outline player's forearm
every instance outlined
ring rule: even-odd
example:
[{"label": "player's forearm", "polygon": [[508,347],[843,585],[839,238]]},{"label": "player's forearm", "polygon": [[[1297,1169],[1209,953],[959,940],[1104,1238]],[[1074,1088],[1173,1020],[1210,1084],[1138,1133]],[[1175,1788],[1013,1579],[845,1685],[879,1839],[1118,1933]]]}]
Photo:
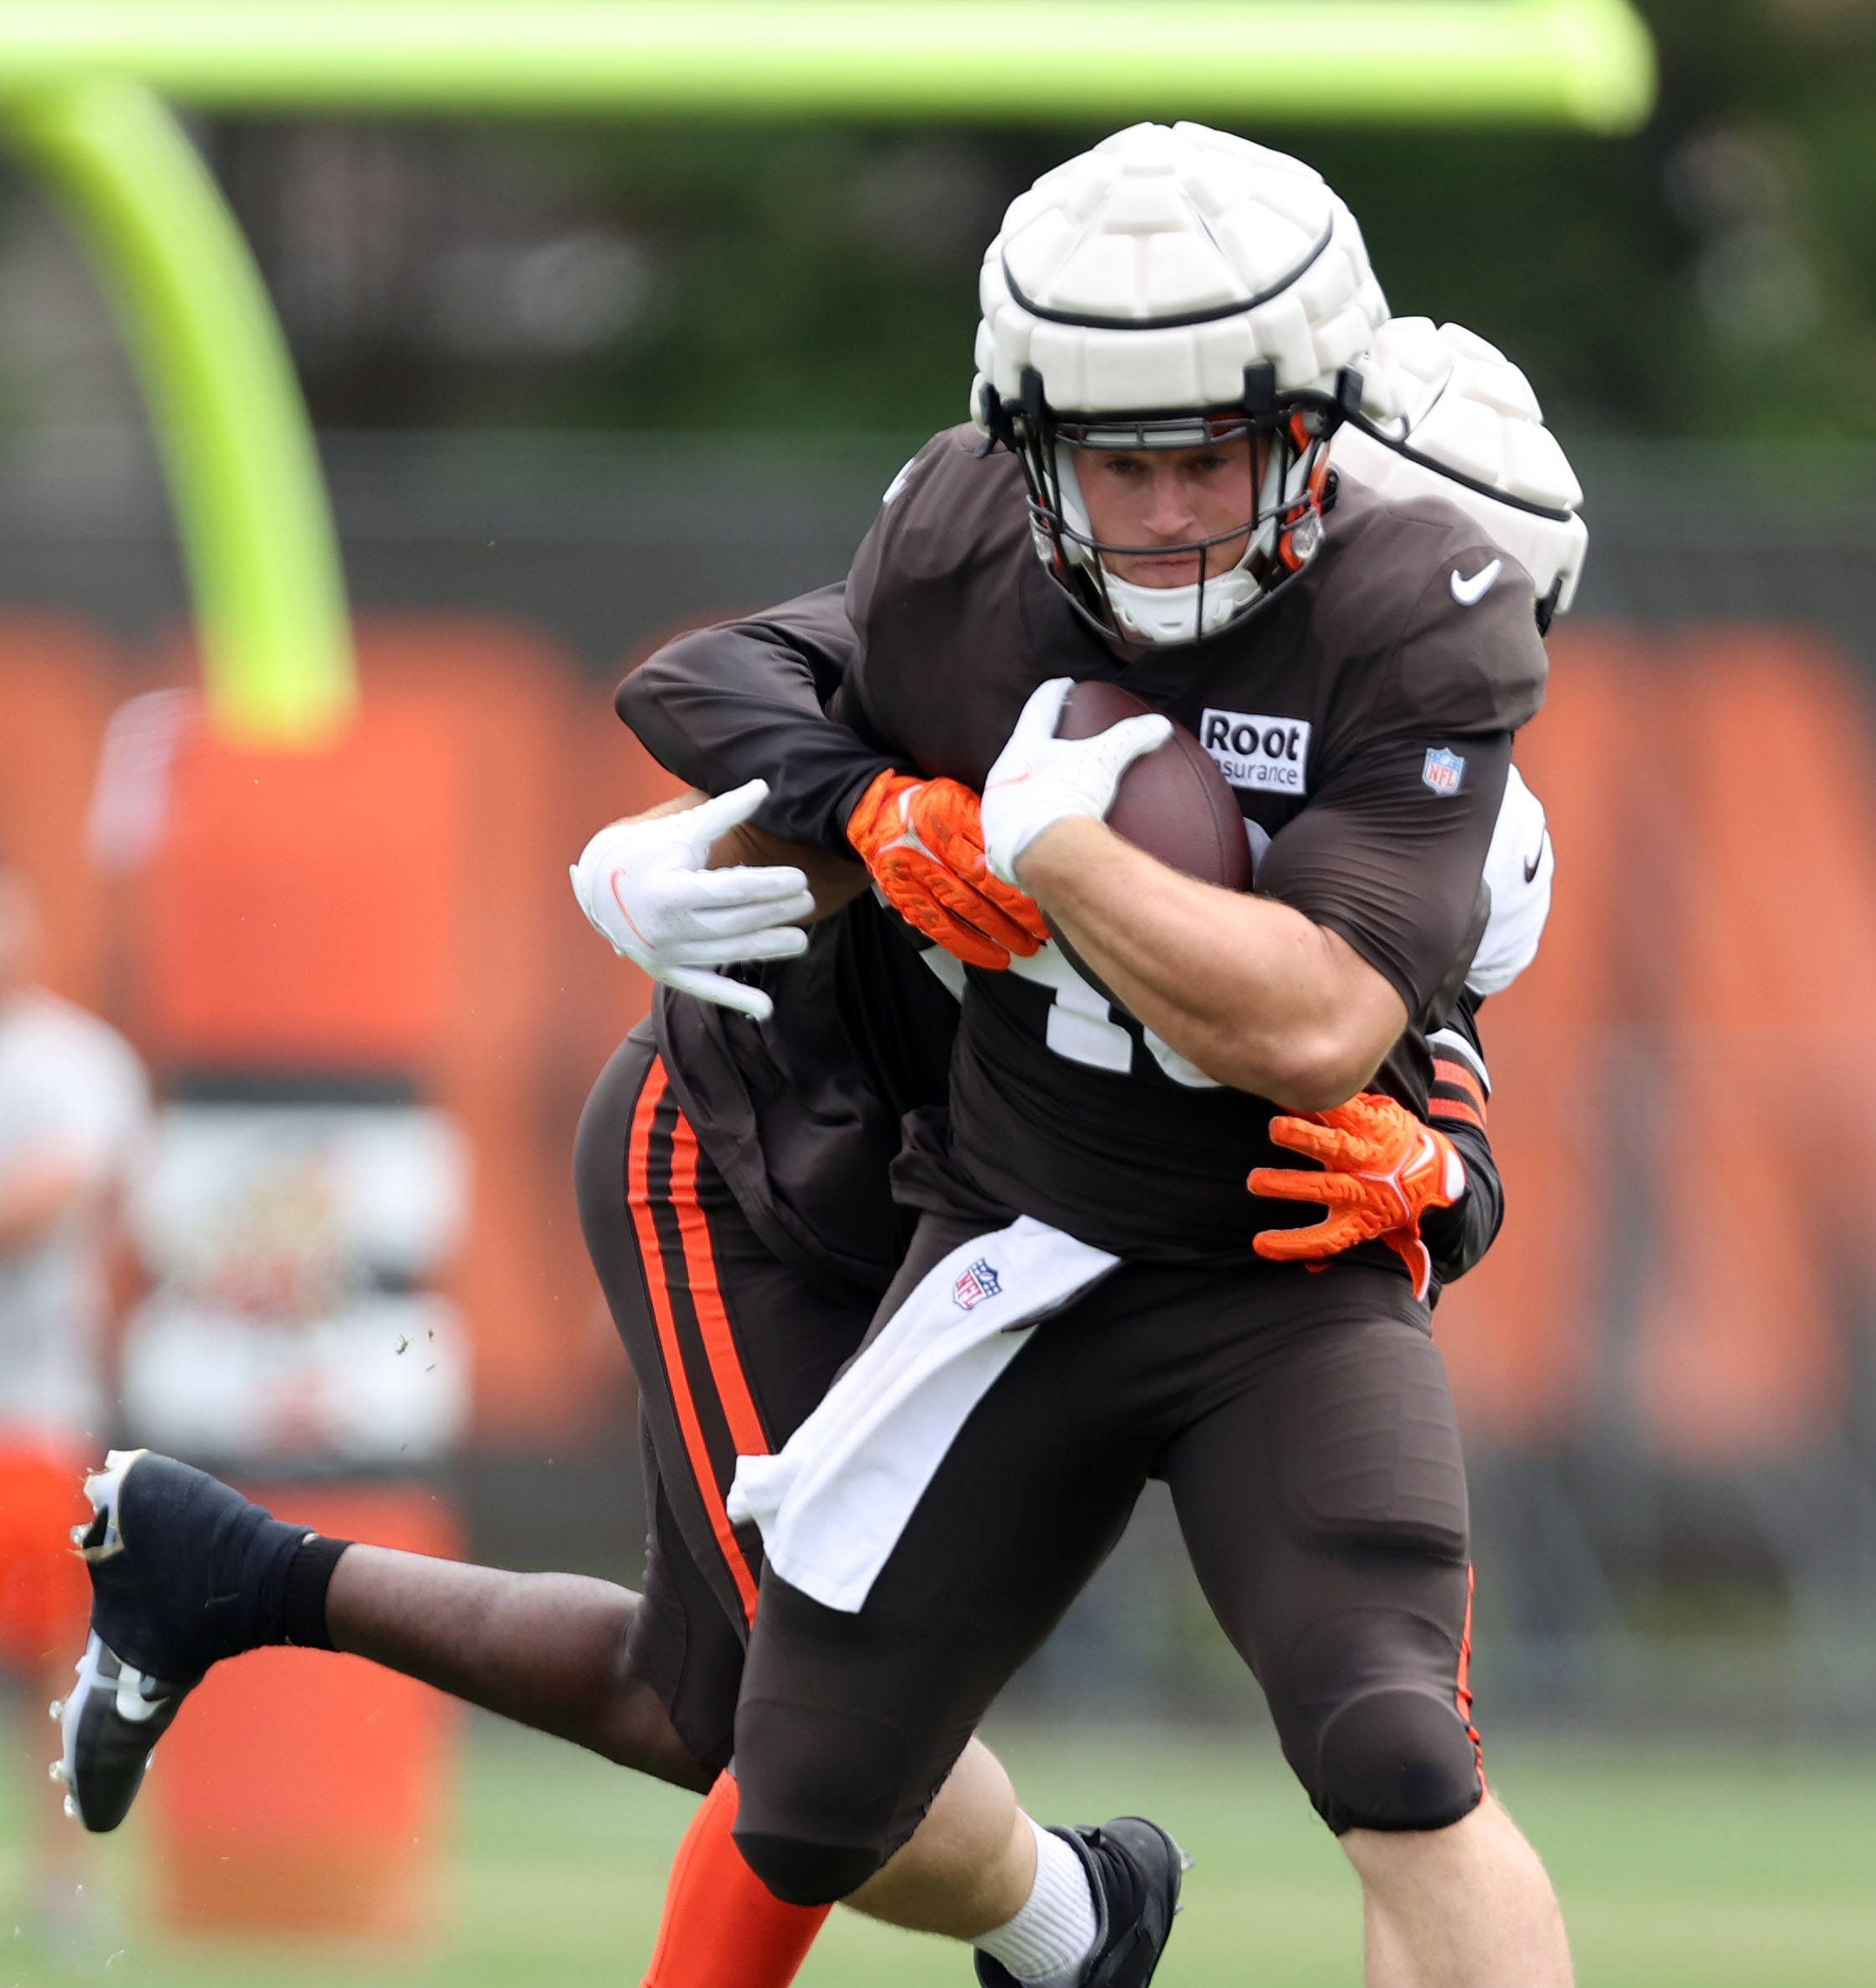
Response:
[{"label": "player's forearm", "polygon": [[1429,1120],[1451,1142],[1465,1167],[1467,1192],[1449,1209],[1429,1208],[1422,1217],[1421,1234],[1431,1253],[1435,1271],[1442,1284],[1454,1281],[1481,1261],[1496,1236],[1504,1216],[1504,1188],[1490,1142],[1486,1115],[1485,1054],[1477,1028],[1475,1003],[1465,996],[1433,1044],[1436,1059],[1429,1099]]},{"label": "player's forearm", "polygon": [[[844,909],[866,887],[866,874],[863,865],[812,845],[792,843],[746,823],[718,839],[713,846],[708,867],[719,869],[743,866],[759,866],[793,865],[803,871],[815,902],[812,923]],[[654,820],[693,809],[708,797],[695,788],[632,816],[621,818],[624,824]]]},{"label": "player's forearm", "polygon": [[868,877],[865,866],[856,860],[841,856],[817,846],[789,841],[756,827],[752,822],[731,830],[712,846],[709,866],[713,869],[744,865],[758,866],[791,865],[803,871],[815,902],[813,918],[804,922],[815,922],[843,909],[867,887]]},{"label": "player's forearm", "polygon": [[1488,1138],[1483,1131],[1448,1121],[1437,1125],[1459,1151],[1466,1171],[1466,1192],[1449,1208],[1429,1208],[1421,1217],[1420,1233],[1431,1254],[1434,1272],[1443,1285],[1463,1277],[1485,1257],[1496,1235],[1503,1218],[1503,1188]]},{"label": "player's forearm", "polygon": [[1063,820],[1035,838],[1016,863],[1019,878],[1101,979],[1145,1025],[1214,1079],[1300,1112],[1332,1108],[1363,1088],[1407,1024],[1405,1010],[1394,991],[1338,937],[1275,901],[1221,891],[1173,871],[1089,819]]}]

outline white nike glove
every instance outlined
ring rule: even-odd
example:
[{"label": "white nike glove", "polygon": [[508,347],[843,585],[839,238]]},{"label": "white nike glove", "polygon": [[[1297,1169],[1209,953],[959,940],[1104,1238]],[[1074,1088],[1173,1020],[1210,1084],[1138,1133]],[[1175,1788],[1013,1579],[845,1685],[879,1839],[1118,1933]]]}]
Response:
[{"label": "white nike glove", "polygon": [[621,953],[662,984],[764,1021],[770,1018],[774,1005],[768,994],[706,969],[734,962],[793,958],[807,949],[807,934],[796,922],[811,916],[814,903],[804,871],[794,866],[706,868],[711,847],[720,836],[748,820],[768,795],[768,784],[759,779],[688,810],[645,820],[614,823],[595,834],[569,873],[576,899],[590,923]]},{"label": "white nike glove", "polygon": [[1091,738],[1078,740],[1056,739],[1054,730],[1074,680],[1064,677],[1042,683],[1029,698],[1009,739],[987,775],[981,805],[984,843],[990,870],[1005,882],[1015,883],[1015,862],[1033,839],[1057,820],[1078,815],[1102,820],[1112,805],[1122,777],[1133,760],[1162,744],[1171,734],[1171,721],[1158,713],[1132,717]]}]

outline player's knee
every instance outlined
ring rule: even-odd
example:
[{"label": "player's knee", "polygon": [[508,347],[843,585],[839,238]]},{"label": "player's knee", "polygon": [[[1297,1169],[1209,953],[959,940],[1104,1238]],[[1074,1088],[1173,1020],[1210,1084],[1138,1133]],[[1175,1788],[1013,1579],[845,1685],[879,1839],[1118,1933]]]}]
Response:
[{"label": "player's knee", "polygon": [[1352,1827],[1392,1831],[1434,1830],[1451,1826],[1476,1807],[1483,1794],[1476,1744],[1455,1706],[1424,1690],[1393,1686],[1355,1697],[1338,1709],[1322,1731],[1319,1749],[1321,1781],[1317,1803],[1338,1832]]},{"label": "player's knee", "polygon": [[861,1713],[745,1700],[738,1715],[734,1769],[740,1794],[734,1838],[748,1865],[774,1895],[790,1904],[816,1905],[835,1902],[856,1889],[887,1861],[889,1832],[905,1772],[905,1745],[893,1729]]},{"label": "player's knee", "polygon": [[877,1871],[882,1860],[876,1852],[835,1845],[807,1842],[737,1826],[734,1838],[744,1861],[769,1892],[785,1903],[807,1908],[831,1904],[851,1894]]}]

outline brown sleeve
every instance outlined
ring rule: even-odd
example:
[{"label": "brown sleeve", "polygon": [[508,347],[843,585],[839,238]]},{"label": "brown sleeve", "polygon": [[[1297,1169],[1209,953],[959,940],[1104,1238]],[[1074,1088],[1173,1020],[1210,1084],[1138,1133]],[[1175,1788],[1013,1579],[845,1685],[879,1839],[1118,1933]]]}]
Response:
[{"label": "brown sleeve", "polygon": [[682,635],[649,657],[618,687],[615,709],[661,764],[696,789],[717,795],[759,776],[771,789],[753,825],[779,838],[851,856],[843,828],[856,800],[879,772],[897,762],[876,743],[827,715],[857,650],[857,637],[845,612],[843,588],[837,583],[745,619]]},{"label": "brown sleeve", "polygon": [[1512,754],[1511,733],[1439,734],[1385,735],[1338,766],[1305,809],[1275,836],[1258,866],[1256,887],[1342,937],[1397,989],[1416,1026],[1427,1019],[1474,930],[1484,865]]},{"label": "brown sleeve", "polygon": [[[1417,556],[1419,584],[1377,670],[1372,692],[1327,746],[1316,790],[1301,812],[1277,834],[1257,868],[1257,887],[1340,934],[1398,990],[1417,1026],[1441,1022],[1478,936],[1483,864],[1502,800],[1515,732],[1541,704],[1546,660],[1531,614],[1529,582],[1521,567],[1455,530],[1436,560]],[[1496,580],[1473,595],[1469,582],[1492,566]]]},{"label": "brown sleeve", "polygon": [[[1469,994],[1462,997],[1444,1029],[1432,1044],[1433,1072],[1429,1089],[1428,1120],[1458,1147],[1466,1169],[1467,1189],[1450,1208],[1428,1209],[1421,1218],[1420,1233],[1433,1257],[1436,1282],[1442,1286],[1468,1273],[1485,1255],[1499,1232],[1504,1214],[1504,1188],[1489,1137],[1488,1078],[1476,1019],[1478,999]],[[1454,1053],[1455,1038],[1473,1052],[1468,1056]]]},{"label": "brown sleeve", "polygon": [[[1371,730],[1399,731],[1419,727],[1459,732],[1516,731],[1533,718],[1543,702],[1548,660],[1531,611],[1531,583],[1521,567],[1486,544],[1466,545],[1465,534],[1454,534],[1458,548],[1433,564],[1393,641],[1391,666],[1383,675],[1367,723]],[[1465,583],[1495,570],[1495,579],[1476,597],[1462,597]]]}]

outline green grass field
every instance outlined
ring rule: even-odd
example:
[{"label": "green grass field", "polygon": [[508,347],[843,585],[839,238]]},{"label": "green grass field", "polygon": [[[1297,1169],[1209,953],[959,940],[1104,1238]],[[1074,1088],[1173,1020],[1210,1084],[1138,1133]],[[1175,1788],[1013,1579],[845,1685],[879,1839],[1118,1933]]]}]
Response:
[{"label": "green grass field", "polygon": [[[1867,1988],[1876,1972],[1876,1755],[1800,1756],[1552,1745],[1503,1745],[1492,1755],[1495,1784],[1546,1856],[1565,1902],[1583,1984],[1608,1988]],[[551,1743],[483,1723],[472,1730],[459,1826],[436,1942],[416,1951],[177,1940],[147,1925],[136,1905],[147,1845],[135,1821],[102,1847],[95,1878],[125,1901],[125,1933],[100,1980],[145,1988],[312,1988],[343,1980],[350,1988],[632,1987],[647,1957],[667,1863],[690,1802]],[[1035,1809],[1046,1817],[1091,1818],[1137,1806],[1166,1821],[1197,1857],[1179,1928],[1158,1980],[1170,1988],[1337,1988],[1358,1982],[1358,1913],[1354,1883],[1276,1758],[1259,1742],[1214,1731],[1133,1732],[1082,1729],[1005,1730],[997,1742]],[[966,1988],[970,1966],[959,1949],[887,1932],[837,1914],[800,1979],[813,1988]],[[25,1916],[15,1789],[0,1834],[0,1985],[38,1988],[68,1980],[37,1946]]]}]

